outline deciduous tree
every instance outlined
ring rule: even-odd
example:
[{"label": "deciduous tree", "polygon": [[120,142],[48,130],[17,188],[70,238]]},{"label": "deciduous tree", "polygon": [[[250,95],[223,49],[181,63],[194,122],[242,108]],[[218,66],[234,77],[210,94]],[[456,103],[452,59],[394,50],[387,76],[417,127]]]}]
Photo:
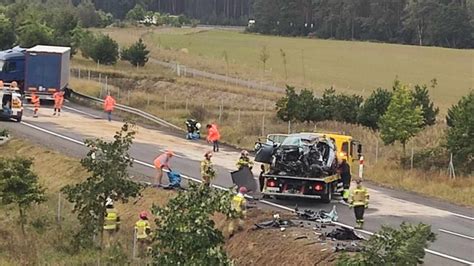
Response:
[{"label": "deciduous tree", "polygon": [[227,257],[223,248],[224,238],[221,232],[215,228],[215,224],[211,217],[217,213],[221,213],[230,218],[237,217],[237,213],[231,209],[230,203],[233,195],[230,191],[226,191],[216,190],[206,186],[200,186],[192,183],[187,191],[181,191],[175,198],[171,199],[165,207],[161,207],[153,206],[153,212],[156,217],[155,221],[157,226],[157,231],[154,237],[153,256],[153,262],[157,265],[231,265],[230,261]]},{"label": "deciduous tree", "polygon": [[91,247],[93,236],[99,233],[102,241],[103,224],[106,211],[106,201],[108,197],[116,201],[127,202],[130,197],[137,197],[142,186],[129,179],[127,168],[132,166],[133,160],[128,153],[129,148],[131,147],[135,132],[132,125],[126,123],[122,127],[114,136],[114,140],[110,142],[105,141],[101,139],[90,140],[86,140],[86,144],[90,149],[86,157],[81,160],[81,165],[89,172],[90,176],[85,180],[75,185],[67,185],[62,190],[65,194],[68,201],[74,204],[73,211],[77,213],[81,225],[81,229],[76,235],[76,244],[85,247]]},{"label": "deciduous tree", "polygon": [[396,82],[396,86],[386,113],[380,118],[379,125],[381,132],[381,137],[385,144],[392,144],[396,141],[399,141],[403,147],[403,153],[404,155],[407,141],[421,130],[423,123],[423,118],[421,109],[418,107],[414,107],[413,102],[413,98],[407,85],[402,85]]},{"label": "deciduous tree", "polygon": [[0,158],[0,199],[3,204],[16,204],[18,207],[20,219],[21,230],[25,235],[26,213],[27,209],[33,204],[38,204],[45,201],[44,191],[45,191],[39,183],[38,177],[31,169],[33,162],[31,159],[18,158],[8,159]]}]

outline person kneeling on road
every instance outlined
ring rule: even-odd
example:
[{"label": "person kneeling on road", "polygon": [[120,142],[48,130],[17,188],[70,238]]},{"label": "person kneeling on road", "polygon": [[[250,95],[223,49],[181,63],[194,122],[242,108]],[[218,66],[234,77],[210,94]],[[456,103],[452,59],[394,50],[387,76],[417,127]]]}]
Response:
[{"label": "person kneeling on road", "polygon": [[362,179],[357,179],[356,181],[357,185],[355,189],[350,193],[350,197],[349,201],[350,205],[350,208],[354,208],[354,211],[356,219],[357,226],[356,227],[357,229],[361,229],[363,228],[364,220],[364,213],[366,208],[368,208],[369,200],[369,194],[366,188],[362,186]]},{"label": "person kneeling on road", "polygon": [[[232,210],[236,211],[237,215],[236,219],[232,219],[229,223],[228,229],[229,233],[229,237],[233,236],[235,232],[243,229],[244,221],[246,217],[246,202],[245,195],[247,192],[247,188],[245,187],[240,187],[239,189],[239,193],[237,194],[232,198],[231,205]],[[235,225],[236,220],[237,222],[237,229],[236,231]]]},{"label": "person kneeling on road", "polygon": [[151,229],[150,224],[148,220],[148,215],[146,211],[142,211],[139,216],[140,219],[135,223],[135,235],[137,240],[138,246],[138,257],[145,257],[148,250],[151,243]]}]

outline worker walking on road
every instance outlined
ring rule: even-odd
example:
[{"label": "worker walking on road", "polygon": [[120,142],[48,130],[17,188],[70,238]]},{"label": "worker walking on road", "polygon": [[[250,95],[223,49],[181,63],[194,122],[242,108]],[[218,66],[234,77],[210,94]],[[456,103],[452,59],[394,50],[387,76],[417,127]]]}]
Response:
[{"label": "worker walking on road", "polygon": [[240,170],[245,167],[247,167],[251,170],[252,170],[254,162],[249,158],[249,152],[246,150],[242,150],[241,153],[241,155],[239,159],[236,164],[236,165],[239,171]]},{"label": "worker walking on road", "polygon": [[108,118],[109,123],[112,119],[112,113],[116,104],[116,102],[114,98],[110,95],[110,92],[108,92],[108,94],[105,99],[104,102],[104,111],[107,113],[108,117]]},{"label": "worker walking on road", "polygon": [[137,241],[138,247],[138,257],[145,257],[151,243],[151,229],[150,224],[148,220],[148,215],[146,211],[142,211],[139,216],[140,219],[135,223],[135,236]]},{"label": "worker walking on road", "polygon": [[114,207],[113,200],[109,198],[107,198],[106,203],[106,215],[104,218],[104,224],[103,228],[106,234],[106,239],[105,244],[106,242],[106,248],[109,247],[114,240],[115,236],[119,229],[120,222],[120,218],[118,214],[118,213]]},{"label": "worker walking on road", "polygon": [[354,208],[354,211],[357,225],[356,228],[361,229],[363,228],[364,220],[364,213],[366,208],[368,208],[369,200],[369,194],[366,188],[362,186],[362,179],[357,179],[356,181],[357,185],[355,189],[350,193],[350,208]]},{"label": "worker walking on road", "polygon": [[341,179],[343,183],[343,193],[342,195],[344,202],[348,202],[348,200],[350,192],[351,176],[351,172],[350,165],[348,164],[346,159],[342,159],[342,161],[338,168],[338,171],[340,175]]},{"label": "worker walking on road", "polygon": [[204,185],[206,186],[210,186],[211,182],[215,177],[216,176],[216,172],[212,163],[211,159],[213,155],[212,151],[207,151],[204,156],[206,158],[202,161],[201,162],[200,167],[202,180]]},{"label": "worker walking on road", "polygon": [[220,134],[216,124],[209,124],[205,127],[208,129],[208,133],[207,140],[208,142],[213,144],[213,152],[219,152],[219,146]]},{"label": "worker walking on road", "polygon": [[39,96],[37,96],[35,92],[32,92],[31,99],[31,101],[32,105],[33,103],[34,109],[33,117],[36,118],[38,117],[38,114],[40,106],[40,100]]},{"label": "worker walking on road", "polygon": [[58,91],[53,94],[54,102],[54,111],[53,116],[57,115],[60,116],[61,111],[64,100],[64,92],[60,92]]},{"label": "worker walking on road", "polygon": [[173,151],[167,149],[164,153],[157,157],[154,161],[154,165],[157,171],[155,178],[155,186],[157,187],[161,187],[162,185],[163,169],[170,170],[170,161],[171,159],[174,155]]},{"label": "worker walking on road", "polygon": [[[232,198],[231,205],[232,210],[234,210],[237,214],[237,215],[236,219],[231,220],[228,227],[229,235],[229,237],[232,237],[236,231],[239,231],[243,229],[244,221],[246,217],[246,202],[245,195],[247,192],[247,188],[245,187],[240,187],[239,190],[238,194],[237,194]],[[235,228],[235,224],[237,221],[237,228]]]}]

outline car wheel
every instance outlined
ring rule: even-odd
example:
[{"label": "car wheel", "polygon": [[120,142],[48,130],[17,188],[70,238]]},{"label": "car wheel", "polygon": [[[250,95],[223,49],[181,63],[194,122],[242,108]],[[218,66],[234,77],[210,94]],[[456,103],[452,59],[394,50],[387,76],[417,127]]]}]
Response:
[{"label": "car wheel", "polygon": [[22,116],[18,116],[16,119],[16,122],[21,122],[22,120]]}]

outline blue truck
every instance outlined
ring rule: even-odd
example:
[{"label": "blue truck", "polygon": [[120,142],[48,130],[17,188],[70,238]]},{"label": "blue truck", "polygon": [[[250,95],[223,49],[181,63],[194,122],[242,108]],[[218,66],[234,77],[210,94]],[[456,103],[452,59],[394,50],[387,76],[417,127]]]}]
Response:
[{"label": "blue truck", "polygon": [[70,67],[70,47],[50,46],[38,45],[28,49],[16,47],[12,49],[0,52],[0,81],[9,82],[17,81],[22,94],[29,99],[34,91],[42,100],[53,100],[53,94],[57,91],[61,91],[68,87],[69,83]]}]

